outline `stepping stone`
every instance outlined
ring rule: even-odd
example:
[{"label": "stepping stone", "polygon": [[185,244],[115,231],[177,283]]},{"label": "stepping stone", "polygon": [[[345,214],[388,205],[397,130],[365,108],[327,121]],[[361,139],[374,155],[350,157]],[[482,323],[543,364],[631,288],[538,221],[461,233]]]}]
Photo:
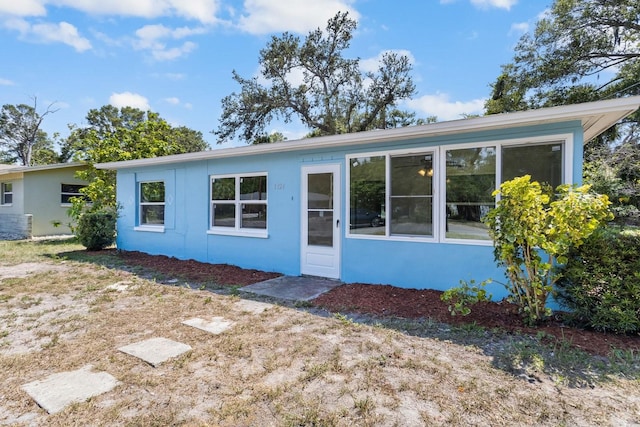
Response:
[{"label": "stepping stone", "polygon": [[176,357],[193,349],[189,345],[163,338],[158,337],[121,347],[117,350],[133,356],[139,358],[155,367],[159,366],[163,362],[171,358]]},{"label": "stepping stone", "polygon": [[118,282],[113,284],[106,287],[107,290],[112,290],[116,291],[121,292],[125,291],[129,289],[129,286],[133,283],[130,281],[121,281],[123,282]]},{"label": "stepping stone", "polygon": [[213,334],[219,334],[223,332],[231,326],[234,323],[221,317],[213,317],[210,322],[203,319],[198,318],[194,318],[183,321],[182,323]]},{"label": "stepping stone", "polygon": [[54,414],[62,410],[68,405],[72,403],[83,402],[90,398],[108,392],[120,383],[112,376],[105,372],[91,372],[92,366],[87,365],[78,370],[74,371],[63,372],[51,375],[44,380],[40,380],[25,384],[22,387],[36,402],[39,406],[46,410],[49,414]]},{"label": "stepping stone", "polygon": [[273,304],[266,303],[249,300],[240,300],[235,303],[236,307],[243,311],[250,312],[254,314],[260,314],[266,310],[273,307]]}]

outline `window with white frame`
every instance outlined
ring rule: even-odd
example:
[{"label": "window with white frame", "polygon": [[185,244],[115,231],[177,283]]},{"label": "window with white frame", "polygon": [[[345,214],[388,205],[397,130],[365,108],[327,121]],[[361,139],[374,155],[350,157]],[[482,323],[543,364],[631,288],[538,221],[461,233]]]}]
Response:
[{"label": "window with white frame", "polygon": [[4,182],[0,184],[0,204],[5,205],[11,205],[13,200],[13,194],[12,183],[10,182]]},{"label": "window with white frame", "polygon": [[490,240],[488,228],[482,223],[482,219],[495,204],[495,198],[492,194],[496,187],[496,148],[492,146],[445,150],[445,190],[446,194],[445,231],[446,238],[459,239]]},{"label": "window with white frame", "polygon": [[391,151],[347,156],[349,201],[348,212],[350,223],[347,233],[348,237],[364,237],[398,239],[410,237],[429,241],[490,242],[487,228],[481,220],[496,203],[493,193],[500,183],[527,174],[531,175],[533,180],[555,187],[570,180],[570,167],[565,154],[570,146],[570,135],[559,138],[541,138],[449,146],[430,147],[421,152]]},{"label": "window with white frame", "polygon": [[349,216],[350,220],[349,233],[353,235],[424,237],[433,237],[434,181],[434,151],[406,154],[400,153],[366,156],[349,158]]},{"label": "window with white frame", "polygon": [[267,174],[243,174],[241,175],[227,175],[211,176],[211,221],[210,226],[211,230],[220,232],[259,233],[267,230]]},{"label": "window with white frame", "polygon": [[85,188],[85,185],[73,184],[67,184],[61,183],[61,204],[71,204],[71,198],[76,197],[81,198],[88,201],[88,197],[80,192],[81,189]]},{"label": "window with white frame", "polygon": [[139,226],[160,227],[164,226],[165,202],[165,183],[162,181],[148,181],[139,183]]}]

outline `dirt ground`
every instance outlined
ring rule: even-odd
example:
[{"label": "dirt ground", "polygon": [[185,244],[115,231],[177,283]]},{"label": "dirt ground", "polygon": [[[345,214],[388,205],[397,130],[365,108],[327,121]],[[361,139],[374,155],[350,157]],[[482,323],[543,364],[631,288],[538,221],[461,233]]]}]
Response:
[{"label": "dirt ground", "polygon": [[[541,334],[565,340],[575,347],[596,355],[607,356],[613,348],[640,351],[640,336],[630,336],[610,334],[570,327],[562,322],[562,313],[556,313],[551,320],[535,328],[526,327],[517,312],[517,308],[506,302],[482,302],[472,307],[472,312],[467,316],[451,316],[447,304],[440,300],[442,291],[405,289],[385,285],[357,284],[346,284],[320,296],[311,303],[316,306],[334,312],[351,312],[381,316],[393,316],[411,319],[428,318],[441,322],[459,325],[464,324],[472,324],[490,329],[497,328],[502,330],[535,336]],[[153,256],[139,252],[124,252],[120,255],[128,264],[143,266],[164,274],[182,277],[189,281],[200,282],[213,280],[219,283],[235,284],[241,286],[276,277],[275,273],[267,273],[255,270],[244,270],[233,266],[205,264],[192,260],[184,261],[164,256]]]},{"label": "dirt ground", "polygon": [[[534,333],[506,320],[514,319],[512,309],[497,303],[474,311],[476,324],[458,325],[446,314],[447,325],[437,322],[443,312],[438,295],[427,291],[411,291],[378,285],[344,285],[308,304],[288,304],[243,294],[237,287],[269,278],[274,274],[131,253],[95,253],[96,263],[75,261],[64,256],[44,262],[8,265],[0,263],[0,425],[148,425],[299,426],[550,425],[620,426],[640,424],[640,386],[637,370],[599,374],[594,363],[580,364],[576,358],[557,365],[522,335],[491,332],[498,327],[518,328],[523,334]],[[114,390],[49,416],[22,390],[21,385],[59,372],[77,369],[88,364],[112,375],[120,382]],[[152,337],[163,337],[191,345],[192,351],[155,368],[116,349]],[[212,335],[180,323],[195,316],[204,319],[223,318],[233,325],[221,335]],[[608,341],[637,349],[638,341]],[[573,357],[563,346],[551,350]],[[597,354],[601,346],[581,346]],[[334,315],[327,308],[343,313]]]}]

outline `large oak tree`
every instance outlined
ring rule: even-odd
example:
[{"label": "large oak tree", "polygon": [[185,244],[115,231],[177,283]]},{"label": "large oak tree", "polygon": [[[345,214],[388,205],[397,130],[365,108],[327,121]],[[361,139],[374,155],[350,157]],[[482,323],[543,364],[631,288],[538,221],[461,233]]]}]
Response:
[{"label": "large oak tree", "polygon": [[240,91],[233,93],[222,100],[222,113],[219,126],[213,133],[223,142],[238,136],[248,143],[257,143],[270,140],[265,128],[274,120],[281,119],[287,124],[297,117],[309,130],[309,136],[319,136],[355,132],[378,128],[386,128],[406,125],[414,122],[414,115],[397,109],[398,101],[410,98],[416,91],[410,74],[412,66],[407,56],[392,52],[388,52],[382,55],[376,71],[362,72],[359,59],[348,59],[343,55],[348,48],[358,23],[345,13],[339,13],[329,20],[324,31],[319,28],[311,32],[303,39],[290,33],[274,36],[259,55],[260,77],[243,78],[234,69],[233,78],[241,87]]}]

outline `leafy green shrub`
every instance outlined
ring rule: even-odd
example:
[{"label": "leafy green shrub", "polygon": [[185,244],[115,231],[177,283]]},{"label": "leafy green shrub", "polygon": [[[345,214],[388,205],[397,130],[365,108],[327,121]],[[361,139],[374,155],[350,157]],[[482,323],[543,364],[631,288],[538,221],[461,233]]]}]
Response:
[{"label": "leafy green shrub", "polygon": [[485,289],[484,289],[486,285],[492,282],[490,278],[478,284],[473,279],[468,282],[464,280],[460,280],[460,286],[448,289],[441,296],[441,301],[449,303],[448,308],[452,316],[459,314],[465,316],[471,313],[470,305],[472,305],[482,301],[487,301],[491,299],[492,295],[487,293]]},{"label": "leafy green shrub", "polygon": [[549,316],[550,311],[546,304],[548,296],[559,277],[553,265],[566,263],[570,249],[582,245],[584,240],[605,222],[613,218],[608,208],[610,203],[606,195],[591,194],[589,186],[576,186],[562,185],[557,187],[553,197],[545,192],[539,183],[531,180],[529,174],[503,183],[492,195],[501,195],[496,207],[489,212],[483,220],[489,227],[489,231],[494,243],[494,257],[498,265],[504,267],[508,281],[505,285],[509,294],[508,300],[518,306],[526,324],[535,324]]},{"label": "leafy green shrub", "polygon": [[603,331],[619,333],[640,333],[640,229],[623,230],[609,227],[590,236],[582,246],[571,251],[569,260],[562,272],[562,277],[557,283],[556,299],[571,311],[568,320],[575,325]]},{"label": "leafy green shrub", "polygon": [[92,212],[85,212],[79,217],[77,226],[75,228],[75,233],[80,243],[89,250],[101,250],[111,245],[115,242],[116,230],[116,223],[117,213],[114,209],[105,209]]}]

